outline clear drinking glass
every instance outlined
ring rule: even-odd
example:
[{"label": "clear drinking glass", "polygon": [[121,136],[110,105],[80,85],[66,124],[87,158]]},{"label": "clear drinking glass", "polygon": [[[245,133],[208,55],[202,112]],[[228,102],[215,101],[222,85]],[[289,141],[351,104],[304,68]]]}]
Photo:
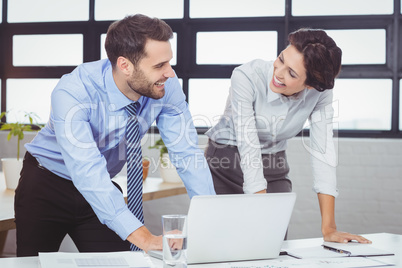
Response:
[{"label": "clear drinking glass", "polygon": [[162,215],[163,237],[163,257],[164,267],[172,267],[183,268],[187,267],[187,225],[187,215]]}]

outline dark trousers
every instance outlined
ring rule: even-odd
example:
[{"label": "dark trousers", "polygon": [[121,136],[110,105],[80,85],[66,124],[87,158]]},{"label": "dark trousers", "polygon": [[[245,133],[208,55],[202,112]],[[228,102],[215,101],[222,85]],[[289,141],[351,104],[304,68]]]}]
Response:
[{"label": "dark trousers", "polygon": [[[208,147],[206,151],[206,157],[212,176],[216,193],[219,194],[242,194],[244,181],[243,174],[240,164],[241,159],[238,150],[237,146],[224,145],[216,143],[209,139]],[[288,177],[289,169],[285,151],[282,151],[275,154],[263,154],[262,157],[263,173],[268,185],[267,189],[267,193],[292,192],[292,184]]]},{"label": "dark trousers", "polygon": [[38,165],[36,159],[27,152],[24,159],[23,166],[19,183],[15,193],[15,217],[17,240],[17,256],[37,256],[39,252],[54,252],[59,250],[60,245],[66,234],[69,234],[80,252],[93,252],[126,251],[130,250],[128,241],[124,241],[114,232],[100,222],[89,204],[70,181],[60,177]]}]

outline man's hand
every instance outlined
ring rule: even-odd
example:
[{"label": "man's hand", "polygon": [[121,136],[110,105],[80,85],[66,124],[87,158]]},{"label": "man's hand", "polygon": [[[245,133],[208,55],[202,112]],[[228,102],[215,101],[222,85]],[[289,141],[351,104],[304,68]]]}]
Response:
[{"label": "man's hand", "polygon": [[360,243],[368,244],[372,243],[371,241],[361,236],[352,234],[345,232],[340,232],[333,228],[328,228],[327,230],[323,230],[323,233],[324,241],[331,242],[333,242],[346,243],[350,241],[355,240]]},{"label": "man's hand", "polygon": [[[175,250],[179,250],[183,249],[184,237],[179,238],[175,238],[175,235],[181,235],[182,233],[182,231],[177,230],[173,230],[164,234],[170,249]],[[170,237],[168,236],[171,235]]]},{"label": "man's hand", "polygon": [[127,240],[146,252],[150,250],[161,250],[163,249],[162,244],[162,236],[156,236],[151,234],[148,229],[144,226],[142,226],[136,230],[128,236]]}]

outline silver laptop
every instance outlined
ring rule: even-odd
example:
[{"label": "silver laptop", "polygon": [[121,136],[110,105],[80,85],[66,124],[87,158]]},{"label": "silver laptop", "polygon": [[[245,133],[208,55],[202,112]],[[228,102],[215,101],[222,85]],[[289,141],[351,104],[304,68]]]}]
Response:
[{"label": "silver laptop", "polygon": [[[188,223],[187,256],[188,264],[265,259],[278,257],[288,226],[296,198],[296,193],[277,193],[273,194],[249,194],[204,196],[194,196],[191,201],[188,214]],[[149,255],[162,259],[162,252],[151,251]]]}]

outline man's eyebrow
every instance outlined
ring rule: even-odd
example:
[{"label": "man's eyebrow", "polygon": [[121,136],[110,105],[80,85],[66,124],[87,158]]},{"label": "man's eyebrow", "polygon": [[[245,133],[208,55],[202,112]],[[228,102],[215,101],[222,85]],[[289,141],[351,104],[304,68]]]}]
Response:
[{"label": "man's eyebrow", "polygon": [[169,61],[163,61],[165,62],[160,62],[156,64],[153,65],[153,67],[161,66],[167,63],[169,63]]}]

